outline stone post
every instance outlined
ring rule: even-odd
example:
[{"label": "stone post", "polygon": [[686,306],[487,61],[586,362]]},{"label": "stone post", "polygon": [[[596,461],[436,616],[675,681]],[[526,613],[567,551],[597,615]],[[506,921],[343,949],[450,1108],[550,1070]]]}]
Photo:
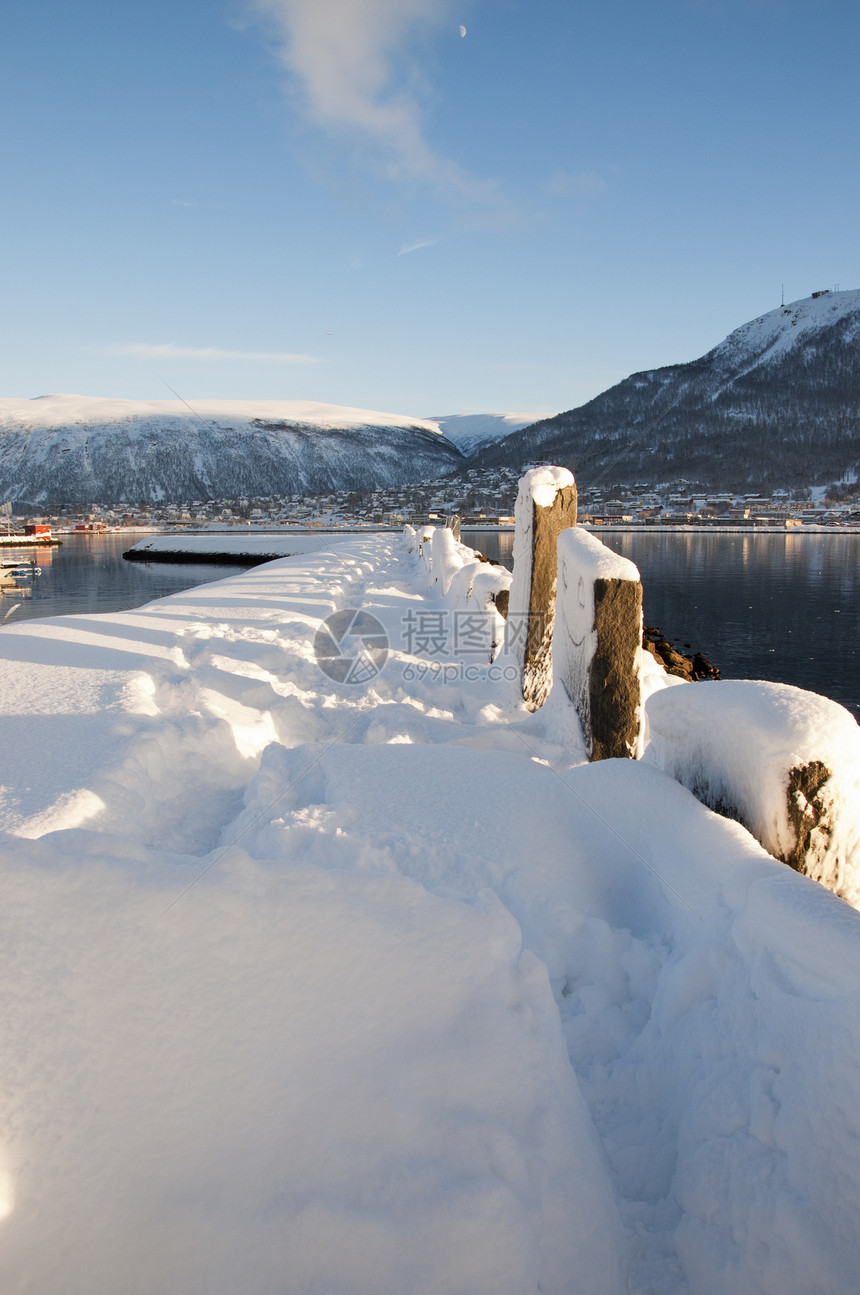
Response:
[{"label": "stone post", "polygon": [[523,699],[529,710],[537,710],[544,703],[552,685],[552,638],[555,613],[558,537],[562,531],[576,525],[577,493],[573,475],[565,468],[547,467],[530,470],[520,480],[515,512],[514,568],[506,627],[505,651],[516,659],[521,669]]},{"label": "stone post", "polygon": [[665,688],[649,696],[646,706],[650,742],[644,758],[684,785],[709,807],[742,823],[771,855],[860,907],[860,731],[852,714],[833,700],[786,684],[752,680],[704,681]]},{"label": "stone post", "polygon": [[580,527],[565,531],[558,539],[558,613],[552,652],[554,669],[579,714],[590,760],[641,755],[642,708],[640,679],[642,631],[642,588],[637,567],[632,562],[618,555]]}]

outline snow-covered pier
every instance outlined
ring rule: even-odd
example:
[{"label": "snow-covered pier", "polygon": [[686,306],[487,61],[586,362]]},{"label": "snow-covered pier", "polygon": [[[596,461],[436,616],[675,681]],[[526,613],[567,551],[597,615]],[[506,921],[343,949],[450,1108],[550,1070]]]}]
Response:
[{"label": "snow-covered pier", "polygon": [[[311,531],[287,530],[275,534],[270,531],[258,532],[236,528],[230,531],[178,532],[152,536],[139,541],[122,556],[132,561],[256,565],[282,557],[325,550],[336,540],[346,538],[343,531],[316,529]],[[358,528],[346,534],[360,534],[362,529]],[[379,534],[379,527],[372,532]]]},{"label": "snow-covered pier", "polygon": [[774,858],[741,825],[713,813],[647,755],[589,763],[575,707],[560,685],[534,713],[523,706],[520,667],[501,649],[509,576],[438,533],[344,538],[128,612],[17,623],[0,629],[2,972],[6,995],[0,1052],[0,1221],[7,1289],[106,1295],[129,1288],[228,1295],[468,1291],[472,1295],[771,1292],[828,1295],[854,1289],[860,1253],[856,1214],[860,1199],[860,913]]}]

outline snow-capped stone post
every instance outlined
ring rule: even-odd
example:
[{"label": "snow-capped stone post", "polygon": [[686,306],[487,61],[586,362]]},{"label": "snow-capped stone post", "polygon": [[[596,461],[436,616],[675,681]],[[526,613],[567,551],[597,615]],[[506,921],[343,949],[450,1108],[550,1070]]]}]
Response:
[{"label": "snow-capped stone post", "polygon": [[523,701],[530,710],[538,710],[548,696],[552,683],[552,638],[555,613],[558,537],[563,530],[576,525],[577,493],[573,476],[569,470],[559,467],[544,467],[530,470],[520,479],[515,511],[514,567],[507,620],[505,647],[521,664]]},{"label": "snow-capped stone post", "polygon": [[553,668],[579,714],[590,760],[637,756],[641,754],[642,710],[640,674],[642,633],[642,587],[638,570],[632,562],[616,554],[590,533],[579,527],[565,531],[558,539],[558,563],[557,620],[552,648]]},{"label": "snow-capped stone post", "polygon": [[424,558],[425,566],[430,570],[430,544],[436,528],[429,525],[423,525],[416,533],[417,550],[420,557]]},{"label": "snow-capped stone post", "polygon": [[688,787],[704,804],[742,823],[771,855],[817,881],[858,907],[860,903],[860,730],[850,711],[830,699],[787,684],[747,680],[697,682],[655,692],[646,703],[650,742],[644,758]]}]

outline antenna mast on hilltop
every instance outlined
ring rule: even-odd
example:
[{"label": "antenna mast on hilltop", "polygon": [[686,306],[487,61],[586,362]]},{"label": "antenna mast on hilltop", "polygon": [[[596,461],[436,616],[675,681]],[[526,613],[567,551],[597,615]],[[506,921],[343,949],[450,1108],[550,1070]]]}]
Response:
[{"label": "antenna mast on hilltop", "polygon": [[784,283],[782,284],[781,301],[781,306],[785,307],[784,306]]}]

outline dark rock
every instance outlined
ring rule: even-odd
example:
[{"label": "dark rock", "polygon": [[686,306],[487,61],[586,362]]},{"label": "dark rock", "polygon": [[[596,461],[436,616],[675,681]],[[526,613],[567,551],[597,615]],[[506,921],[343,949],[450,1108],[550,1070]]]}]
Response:
[{"label": "dark rock", "polygon": [[787,855],[781,856],[783,861],[799,872],[806,874],[812,871],[820,850],[813,848],[812,835],[816,832],[826,840],[832,833],[832,826],[830,822],[830,802],[822,793],[832,773],[822,761],[814,760],[802,766],[795,766],[789,771],[787,791],[788,818],[795,835],[795,846]]},{"label": "dark rock", "polygon": [[693,672],[692,676],[693,680],[715,679],[719,679],[721,675],[720,669],[712,664],[702,653],[696,651],[692,660]]},{"label": "dark rock", "polygon": [[[658,627],[645,626],[643,630],[643,639],[642,646],[664,665],[669,674],[692,681],[720,678],[720,670],[710,662],[705,655],[697,651],[691,659],[679,652],[672,644],[681,641],[676,638],[671,644]],[[688,649],[690,644],[683,644]]]}]

